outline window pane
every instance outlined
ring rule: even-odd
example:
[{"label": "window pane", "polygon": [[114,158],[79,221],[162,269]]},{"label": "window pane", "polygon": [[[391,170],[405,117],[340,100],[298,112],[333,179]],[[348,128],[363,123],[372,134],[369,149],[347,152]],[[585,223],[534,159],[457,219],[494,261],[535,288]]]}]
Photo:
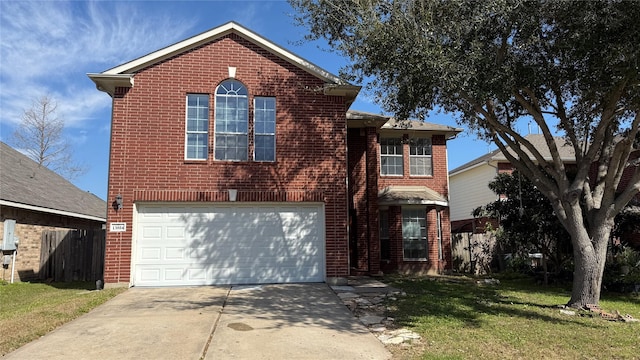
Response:
[{"label": "window pane", "polygon": [[431,140],[430,138],[416,138],[410,140],[410,175],[432,175]]},{"label": "window pane", "polygon": [[402,224],[403,246],[403,255],[405,259],[409,259],[422,260],[427,259],[427,246],[425,209],[402,209]]},{"label": "window pane", "polygon": [[254,103],[254,139],[255,144],[254,149],[254,159],[257,161],[275,161],[275,98],[269,97],[256,97]]},{"label": "window pane", "polygon": [[272,135],[256,135],[255,140],[255,161],[275,161],[275,137]]},{"label": "window pane", "polygon": [[206,159],[208,151],[208,113],[209,115],[208,100],[209,96],[201,94],[187,94],[186,124],[186,150],[185,159]]},{"label": "window pane", "polygon": [[248,100],[246,87],[236,80],[227,80],[220,84],[216,92],[215,127],[216,134],[215,139],[215,153],[214,158],[218,160],[246,160],[248,148],[247,138],[248,126]]},{"label": "window pane", "polygon": [[410,157],[410,171],[411,175],[432,175],[432,160],[431,156],[425,156],[421,157]]},{"label": "window pane", "polygon": [[187,159],[206,159],[207,155],[207,134],[187,134]]}]

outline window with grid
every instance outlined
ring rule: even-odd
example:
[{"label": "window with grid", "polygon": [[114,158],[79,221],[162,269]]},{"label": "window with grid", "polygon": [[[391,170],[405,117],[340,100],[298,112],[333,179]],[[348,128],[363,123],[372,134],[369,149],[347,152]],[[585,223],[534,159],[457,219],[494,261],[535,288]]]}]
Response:
[{"label": "window with grid", "polygon": [[418,175],[429,176],[433,174],[432,165],[432,146],[430,138],[415,138],[410,140],[410,175]]},{"label": "window with grid", "polygon": [[380,138],[380,153],[381,175],[396,175],[403,176],[403,145],[400,138]]},{"label": "window with grid", "polygon": [[408,209],[402,208],[402,225],[403,247],[403,254],[404,260],[427,260],[427,242],[425,209]]},{"label": "window with grid", "polygon": [[225,160],[240,161],[247,160],[248,156],[248,94],[246,88],[243,84],[235,80],[228,80],[221,83],[216,90],[215,117],[215,154],[214,156],[216,160]]},{"label": "window with grid", "polygon": [[276,102],[274,97],[256,97],[254,100],[254,160],[259,161],[275,161],[275,133],[276,111]]},{"label": "window with grid", "polygon": [[185,159],[190,160],[206,160],[208,155],[208,137],[209,115],[209,95],[203,94],[187,94],[187,100],[185,146]]}]

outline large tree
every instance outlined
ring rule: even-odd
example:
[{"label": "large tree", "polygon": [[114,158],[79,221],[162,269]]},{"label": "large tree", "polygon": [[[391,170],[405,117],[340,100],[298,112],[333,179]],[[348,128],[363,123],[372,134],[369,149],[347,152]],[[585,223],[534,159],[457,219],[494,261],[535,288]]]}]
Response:
[{"label": "large tree", "polygon": [[[575,265],[573,290],[568,304],[576,307],[599,302],[600,292],[608,241],[615,217],[640,190],[640,173],[637,161],[630,161],[640,121],[640,84],[639,80],[640,50],[640,2],[609,1],[405,0],[289,0],[297,12],[296,19],[309,29],[308,39],[325,38],[330,47],[350,58],[352,63],[344,73],[359,81],[371,79],[370,86],[386,109],[401,117],[423,116],[436,107],[459,114],[459,120],[482,136],[493,141],[518,170],[530,179],[550,201],[559,219],[572,238]],[[516,130],[516,123],[524,117],[536,122],[545,138],[553,158],[547,159]],[[575,149],[577,166],[570,177],[553,139],[554,134],[564,136]],[[618,189],[624,170],[631,172],[629,186]]]},{"label": "large tree", "polygon": [[64,177],[71,180],[83,174],[86,170],[84,166],[74,161],[71,144],[64,135],[65,121],[57,115],[57,103],[52,97],[45,95],[33,100],[30,108],[24,110],[20,123],[13,135],[13,145],[40,165],[46,167]]}]

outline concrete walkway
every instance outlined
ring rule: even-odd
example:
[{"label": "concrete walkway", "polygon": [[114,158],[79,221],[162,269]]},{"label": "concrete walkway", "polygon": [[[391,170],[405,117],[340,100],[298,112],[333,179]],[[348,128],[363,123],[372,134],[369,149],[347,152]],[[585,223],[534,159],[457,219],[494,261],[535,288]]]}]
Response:
[{"label": "concrete walkway", "polygon": [[287,284],[254,286],[167,288],[132,288],[85,315],[69,323],[5,356],[6,359],[212,359],[388,359],[392,356],[385,348],[354,316],[326,284]]}]

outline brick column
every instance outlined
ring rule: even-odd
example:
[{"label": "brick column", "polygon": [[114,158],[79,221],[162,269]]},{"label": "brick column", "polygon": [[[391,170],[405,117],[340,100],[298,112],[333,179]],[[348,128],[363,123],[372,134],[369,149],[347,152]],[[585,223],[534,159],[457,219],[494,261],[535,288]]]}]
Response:
[{"label": "brick column", "polygon": [[375,127],[367,127],[366,132],[367,142],[366,161],[367,199],[368,203],[367,209],[369,233],[368,243],[369,251],[369,274],[380,274],[381,249],[379,234],[378,194],[378,186],[379,170],[378,161],[379,157],[378,153],[379,149],[377,141],[377,132]]}]

